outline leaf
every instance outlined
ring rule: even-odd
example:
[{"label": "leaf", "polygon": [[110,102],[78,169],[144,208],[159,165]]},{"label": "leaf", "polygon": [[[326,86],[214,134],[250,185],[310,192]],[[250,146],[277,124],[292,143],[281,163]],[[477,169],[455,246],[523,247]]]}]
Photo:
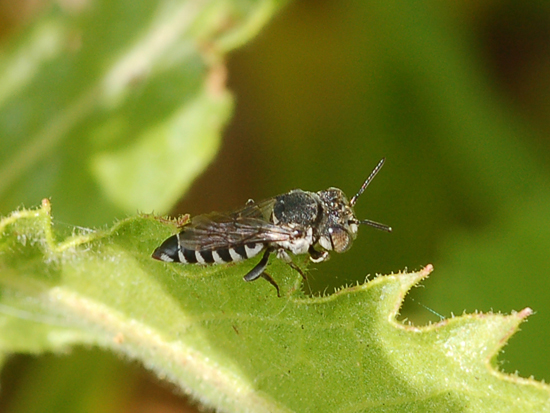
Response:
[{"label": "leaf", "polygon": [[280,285],[284,296],[278,299],[272,286],[265,282],[244,283],[241,278],[255,263],[255,259],[236,265],[201,267],[160,263],[149,258],[153,248],[177,229],[152,217],[133,217],[120,222],[110,230],[82,232],[60,241],[52,228],[49,201],[44,201],[40,209],[17,211],[0,222],[0,279],[2,314],[0,318],[0,346],[2,353],[60,351],[78,343],[94,344],[134,358],[205,404],[221,411],[322,412],[395,411],[466,411],[471,412],[548,411],[550,395],[549,387],[536,381],[503,374],[497,370],[496,354],[532,310],[528,309],[506,316],[495,314],[464,315],[425,327],[406,326],[394,319],[408,290],[431,272],[431,265],[416,273],[389,275],[321,297],[305,297],[300,289],[301,277],[279,260],[273,259],[268,270]]},{"label": "leaf", "polygon": [[0,53],[0,210],[9,211],[22,205],[32,205],[44,197],[55,199],[59,203],[58,218],[66,222],[78,222],[82,225],[99,225],[138,210],[166,213],[213,158],[219,148],[221,131],[232,111],[232,98],[226,89],[225,54],[254,36],[282,3],[276,0],[212,1],[194,1],[172,0],[162,1],[96,0],[92,2],[64,2],[64,7],[53,5],[47,9]]}]

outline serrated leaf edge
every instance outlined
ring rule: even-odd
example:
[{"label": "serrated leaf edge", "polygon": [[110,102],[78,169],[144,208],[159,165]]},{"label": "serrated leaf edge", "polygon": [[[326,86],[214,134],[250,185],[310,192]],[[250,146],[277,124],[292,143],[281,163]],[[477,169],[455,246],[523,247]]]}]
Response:
[{"label": "serrated leaf edge", "polygon": [[[163,340],[161,335],[149,327],[134,320],[125,320],[121,314],[113,317],[114,310],[61,287],[54,287],[47,292],[50,299],[59,303],[93,328],[99,328],[112,339],[99,341],[97,345],[120,352],[133,359],[138,359],[160,376],[178,385],[185,391],[207,405],[212,405],[213,400],[204,400],[200,394],[194,394],[188,383],[183,383],[173,371],[173,364],[196,372],[195,377],[201,377],[201,382],[226,391],[218,391],[218,395],[221,399],[217,406],[254,406],[255,411],[290,412],[287,408],[269,396],[258,391],[237,376],[219,366],[200,353],[179,343]],[[368,282],[351,287],[343,288],[328,296],[305,298],[288,297],[296,304],[321,304],[336,300],[347,294],[352,294],[372,288],[390,278],[399,282],[401,294],[396,296],[394,308],[388,315],[388,322],[396,328],[413,333],[426,333],[469,318],[473,319],[483,317],[500,317],[514,320],[513,324],[493,348],[484,361],[487,370],[497,378],[518,384],[533,386],[550,393],[550,386],[531,378],[524,378],[495,369],[490,362],[518,329],[520,324],[534,312],[529,308],[507,315],[487,313],[466,314],[424,326],[405,325],[397,319],[403,300],[410,289],[433,271],[431,263],[416,273],[402,273],[380,276]],[[51,205],[49,199],[44,199],[40,207],[15,211],[0,221],[0,234],[9,225],[20,219],[42,217],[45,242],[50,252],[59,252],[84,243],[115,234],[121,227],[136,219],[148,218],[157,219],[153,217],[131,217],[116,223],[110,229],[103,231],[95,231],[89,234],[73,236],[56,243],[52,228]],[[157,353],[155,360],[165,359],[165,366],[154,365],[148,361],[147,355],[140,352],[134,342],[148,342],[150,351]],[[229,387],[232,391],[226,392]]]}]

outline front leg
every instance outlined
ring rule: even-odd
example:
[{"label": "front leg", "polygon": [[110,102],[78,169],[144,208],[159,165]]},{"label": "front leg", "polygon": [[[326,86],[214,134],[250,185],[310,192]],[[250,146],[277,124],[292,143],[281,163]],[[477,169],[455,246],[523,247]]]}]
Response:
[{"label": "front leg", "polygon": [[313,245],[311,245],[308,250],[308,252],[310,256],[310,260],[315,263],[321,262],[326,260],[330,258],[329,253],[326,251],[319,251],[315,249]]}]

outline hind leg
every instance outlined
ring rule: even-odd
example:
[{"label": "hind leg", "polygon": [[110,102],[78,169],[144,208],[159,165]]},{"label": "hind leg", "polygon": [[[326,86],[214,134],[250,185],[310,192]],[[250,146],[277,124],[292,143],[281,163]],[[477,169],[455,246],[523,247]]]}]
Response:
[{"label": "hind leg", "polygon": [[276,288],[278,297],[280,297],[280,292],[279,288],[277,284],[270,275],[264,272],[264,271],[267,266],[270,254],[273,252],[273,249],[268,248],[264,253],[263,257],[257,265],[248,273],[243,277],[245,281],[249,282],[258,279],[260,276],[266,280]]}]

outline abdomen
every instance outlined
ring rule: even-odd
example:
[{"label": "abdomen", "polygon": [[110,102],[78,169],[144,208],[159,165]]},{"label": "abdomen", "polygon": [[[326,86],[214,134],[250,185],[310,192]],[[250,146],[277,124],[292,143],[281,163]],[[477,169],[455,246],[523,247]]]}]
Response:
[{"label": "abdomen", "polygon": [[234,246],[230,246],[223,248],[198,250],[187,248],[180,243],[179,238],[179,233],[165,240],[153,253],[152,257],[159,260],[167,262],[177,262],[185,264],[218,264],[242,261],[258,255],[261,251],[265,249],[265,245],[261,243],[248,243]]}]

